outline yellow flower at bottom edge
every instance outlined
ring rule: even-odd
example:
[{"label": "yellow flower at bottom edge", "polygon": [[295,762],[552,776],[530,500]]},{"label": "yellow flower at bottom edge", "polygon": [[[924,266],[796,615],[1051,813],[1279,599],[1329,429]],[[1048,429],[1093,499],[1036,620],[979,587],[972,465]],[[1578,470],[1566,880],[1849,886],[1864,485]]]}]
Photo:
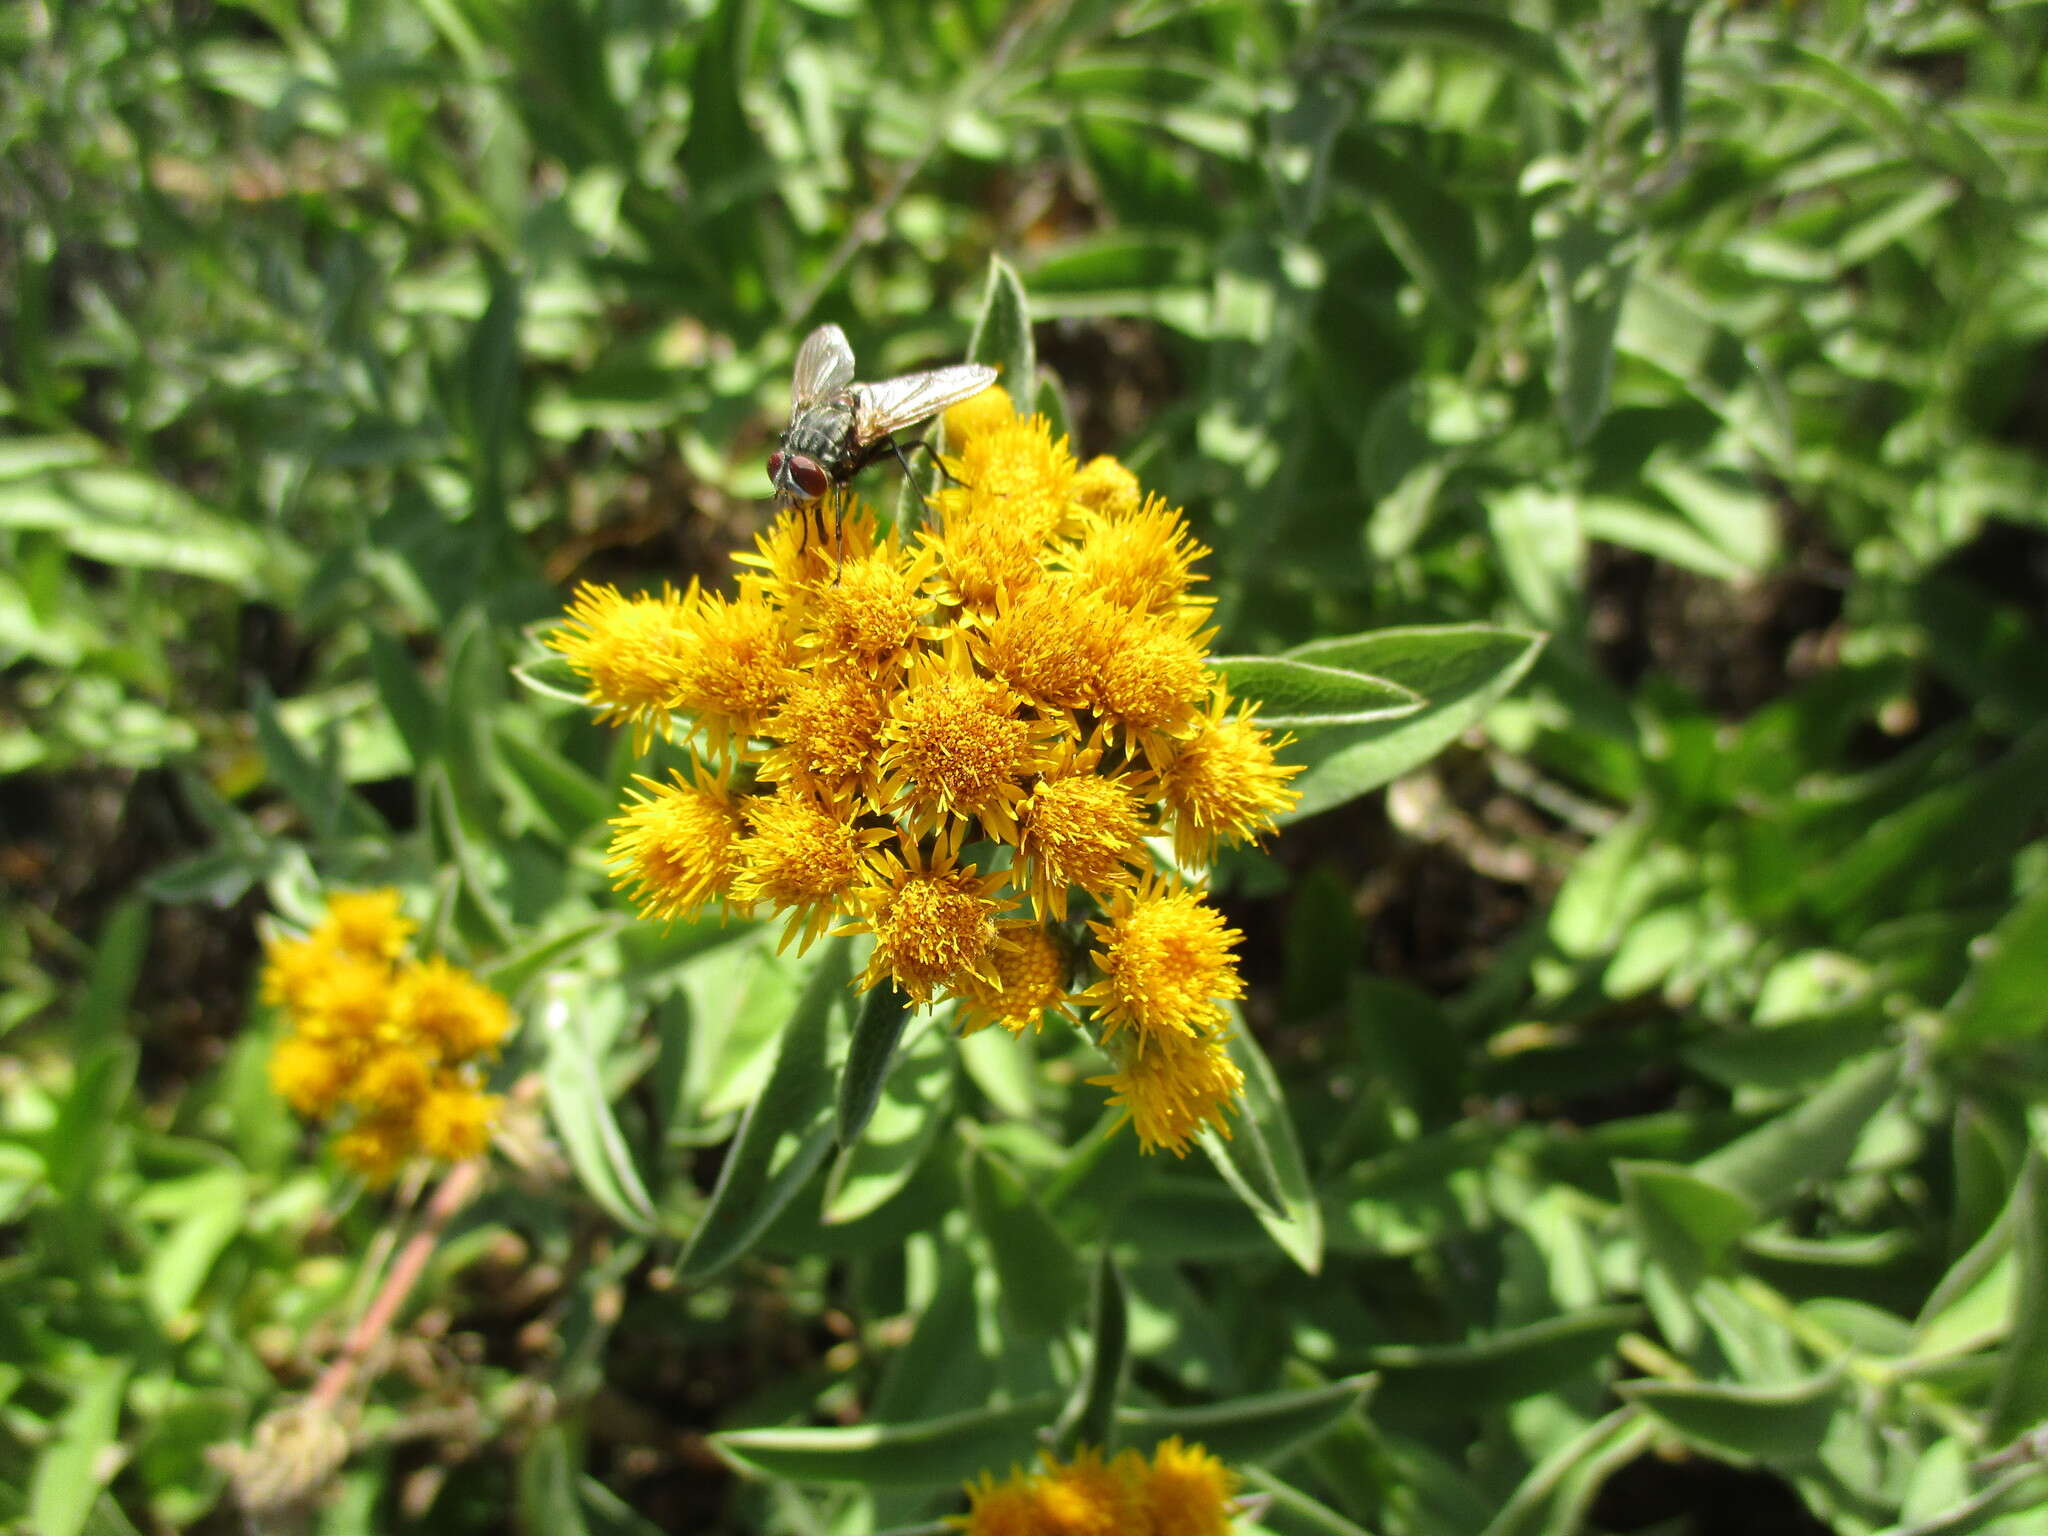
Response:
[{"label": "yellow flower at bottom edge", "polygon": [[1175,1435],[1157,1444],[1151,1463],[1138,1473],[1140,1492],[1151,1518],[1151,1536],[1227,1536],[1230,1522],[1230,1502],[1238,1485],[1237,1475],[1199,1444],[1185,1444]]},{"label": "yellow flower at bottom edge", "polygon": [[1010,1476],[999,1483],[985,1471],[977,1482],[966,1485],[971,1507],[967,1515],[951,1517],[948,1522],[971,1536],[1049,1536],[1041,1516],[1036,1480],[1014,1468]]},{"label": "yellow flower at bottom edge", "polygon": [[1047,1453],[1037,1489],[1042,1529],[1050,1536],[1141,1536],[1147,1529],[1145,1504],[1131,1472],[1130,1460],[1122,1456],[1106,1463],[1097,1449],[1081,1448],[1070,1462],[1062,1463]]},{"label": "yellow flower at bottom edge", "polygon": [[1152,1039],[1132,1038],[1122,1047],[1120,1069],[1109,1076],[1089,1079],[1090,1084],[1111,1088],[1110,1106],[1127,1108],[1143,1152],[1165,1149],[1184,1158],[1189,1141],[1206,1125],[1213,1125],[1227,1137],[1231,1133],[1225,1114],[1242,1092],[1244,1077],[1221,1040],[1169,1034]]},{"label": "yellow flower at bottom edge", "polygon": [[1101,946],[1092,956],[1102,977],[1077,999],[1099,1010],[1107,1041],[1128,1026],[1148,1041],[1176,1036],[1190,1037],[1219,1028],[1226,1016],[1221,1002],[1244,994],[1232,951],[1243,939],[1197,891],[1147,876],[1137,888],[1117,893],[1105,921],[1088,924]]},{"label": "yellow flower at bottom edge", "polygon": [[607,857],[616,888],[627,891],[645,916],[667,919],[692,916],[704,905],[726,895],[736,869],[736,846],[740,831],[738,811],[724,787],[701,772],[694,785],[672,770],[672,782],[667,785],[636,775],[643,792],[633,791],[621,814],[610,822],[617,829]]}]

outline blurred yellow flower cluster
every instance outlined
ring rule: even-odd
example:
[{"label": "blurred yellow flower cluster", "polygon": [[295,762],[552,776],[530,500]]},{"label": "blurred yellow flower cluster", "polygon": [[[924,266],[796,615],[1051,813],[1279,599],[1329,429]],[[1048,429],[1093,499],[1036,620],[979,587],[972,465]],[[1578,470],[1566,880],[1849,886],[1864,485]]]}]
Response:
[{"label": "blurred yellow flower cluster", "polygon": [[1032,1473],[1016,1471],[999,1483],[988,1474],[969,1486],[970,1512],[952,1521],[969,1536],[1226,1536],[1237,1478],[1225,1465],[1198,1445],[1185,1445],[1174,1436],[1159,1443],[1150,1459],[1128,1448],[1107,1461],[1096,1451],[1083,1448],[1067,1463],[1045,1454],[1043,1469]]},{"label": "blurred yellow flower cluster", "polygon": [[[681,725],[702,757],[692,776],[642,780],[615,822],[610,867],[647,916],[685,917],[713,904],[774,910],[804,945],[828,930],[873,935],[863,989],[888,980],[918,1004],[956,998],[963,1032],[996,1024],[1015,1032],[1093,1008],[1117,1070],[1107,1079],[1146,1147],[1181,1152],[1205,1123],[1220,1127],[1243,1082],[1224,1045],[1225,1001],[1241,994],[1232,951],[1240,937],[1193,887],[1157,873],[1147,838],[1168,838],[1182,866],[1205,864],[1218,844],[1258,836],[1296,799],[1271,739],[1208,662],[1210,601],[1195,593],[1202,548],[1180,517],[1111,457],[1078,464],[1042,417],[1020,417],[997,387],[946,413],[948,483],[930,498],[933,523],[907,540],[839,490],[812,512],[786,512],[746,555],[731,598],[699,588],[634,597],[586,584],[549,640],[581,676],[602,719],[633,726],[642,744]],[[1078,894],[1088,905],[1094,984],[1070,987],[1082,928],[1067,925]]]},{"label": "blurred yellow flower cluster", "polygon": [[499,1100],[481,1089],[481,1062],[495,1055],[512,1021],[506,1000],[462,969],[439,959],[407,959],[406,952],[415,924],[401,914],[399,893],[387,890],[330,894],[322,919],[307,937],[275,936],[267,941],[262,997],[283,1010],[290,1026],[270,1057],[269,1074],[274,1089],[303,1116],[347,1120],[333,1145],[338,1159],[374,1182],[388,1180],[415,1153],[453,1161],[485,1152]]}]

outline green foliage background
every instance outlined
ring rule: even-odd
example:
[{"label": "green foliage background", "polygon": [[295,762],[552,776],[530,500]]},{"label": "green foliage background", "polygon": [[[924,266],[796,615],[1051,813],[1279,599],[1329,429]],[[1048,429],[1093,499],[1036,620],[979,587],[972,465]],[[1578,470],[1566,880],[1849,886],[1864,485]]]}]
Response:
[{"label": "green foliage background", "polygon": [[[362,1303],[404,1210],[336,1175],[264,1086],[271,1023],[253,1003],[256,915],[308,916],[322,885],[403,884],[439,945],[517,997],[525,1023],[505,1080],[536,1085],[525,1146],[451,1232],[351,1428],[354,1455],[310,1520],[318,1531],[862,1531],[921,1526],[958,1508],[959,1477],[1028,1458],[1041,1428],[1193,1433],[1245,1464],[1264,1529],[1304,1536],[1519,1536],[1590,1529],[2048,1530],[2048,647],[2048,7],[2032,3],[1177,3],[1173,0],[371,0],[30,4],[0,11],[0,856],[6,864],[0,1093],[0,1516],[35,1534],[239,1529],[214,1457],[307,1383]],[[977,322],[1087,452],[1118,451],[1210,542],[1224,648],[1248,656],[1373,631],[1314,658],[1414,688],[1411,724],[1307,731],[1314,818],[1218,871],[1219,896],[1245,930],[1254,1099],[1229,1157],[1171,1163],[1101,1134],[1084,1043],[970,1039],[913,1019],[868,1119],[833,1098],[855,1026],[843,948],[784,961],[751,929],[635,926],[604,887],[602,823],[631,764],[550,682],[528,635],[576,580],[709,577],[762,520],[765,456],[801,332],[836,319],[874,375],[962,354]]]}]

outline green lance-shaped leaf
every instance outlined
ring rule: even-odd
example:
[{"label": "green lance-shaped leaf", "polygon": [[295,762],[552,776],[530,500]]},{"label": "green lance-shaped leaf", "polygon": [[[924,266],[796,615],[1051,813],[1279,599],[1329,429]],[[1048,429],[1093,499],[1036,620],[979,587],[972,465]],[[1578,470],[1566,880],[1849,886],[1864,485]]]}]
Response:
[{"label": "green lance-shaped leaf", "polygon": [[1742,1464],[1763,1464],[1782,1468],[1806,1463],[1817,1457],[1831,1420],[1845,1396],[1839,1371],[1832,1369],[1800,1382],[1766,1387],[1703,1382],[1651,1380],[1621,1384],[1620,1394],[1703,1452]]},{"label": "green lance-shaped leaf", "polygon": [[2048,1031],[2048,884],[2043,884],[2010,910],[1990,933],[1971,945],[1971,967],[1947,1012],[1949,1027],[1956,1040],[1973,1043],[2036,1036]]},{"label": "green lance-shaped leaf", "polygon": [[1361,1406],[1379,1379],[1371,1374],[1346,1377],[1317,1387],[1250,1396],[1192,1408],[1121,1410],[1117,1416],[1117,1440],[1148,1454],[1161,1441],[1173,1435],[1197,1443],[1227,1462],[1274,1460],[1318,1436]]},{"label": "green lance-shaped leaf", "polygon": [[1079,1307],[1086,1286],[1078,1255],[1013,1171],[985,1147],[968,1152],[967,1184],[970,1213],[989,1248],[1006,1311],[1020,1331],[1053,1335],[1065,1327]]},{"label": "green lance-shaped leaf", "polygon": [[934,1021],[917,1028],[899,1051],[883,1085],[876,1108],[859,1138],[841,1149],[826,1183],[822,1221],[829,1226],[852,1222],[875,1211],[895,1197],[920,1169],[941,1134],[950,1127],[955,1050],[946,1030]]},{"label": "green lance-shaped leaf", "polygon": [[1633,270],[1633,249],[1624,232],[1589,217],[1547,208],[1537,221],[1538,263],[1548,300],[1554,340],[1552,385],[1558,413],[1573,444],[1588,442],[1604,415],[1609,401],[1618,324]]},{"label": "green lance-shaped leaf", "polygon": [[1722,1271],[1739,1240],[1761,1219],[1757,1205],[1745,1196],[1708,1181],[1679,1165],[1643,1161],[1622,1161],[1615,1164],[1626,1211],[1645,1255],[1659,1263],[1679,1289],[1689,1291],[1708,1275]]},{"label": "green lance-shaped leaf", "polygon": [[1299,819],[1371,791],[1427,761],[1477,720],[1529,670],[1545,640],[1541,634],[1482,625],[1392,629],[1312,642],[1287,653],[1286,659],[1365,677],[1403,689],[1425,701],[1421,708],[1372,720],[1295,731],[1300,739],[1284,751],[1282,759],[1307,765],[1293,784],[1302,798],[1285,820]]},{"label": "green lance-shaped leaf", "polygon": [[968,350],[968,359],[999,368],[999,381],[1020,409],[1030,410],[1035,400],[1035,352],[1026,293],[1018,275],[1000,256],[991,256],[985,291]]},{"label": "green lance-shaped leaf", "polygon": [[1121,1276],[1105,1244],[1097,1264],[1091,1313],[1089,1362],[1053,1433],[1055,1453],[1068,1458],[1079,1445],[1091,1445],[1110,1452],[1117,1406],[1121,1396],[1127,1363],[1129,1322],[1127,1300]]},{"label": "green lance-shaped leaf", "polygon": [[1243,1199],[1276,1243],[1308,1274],[1320,1271],[1324,1240],[1323,1213],[1307,1169],[1284,1093],[1267,1058],[1240,1015],[1232,1008],[1228,1050],[1245,1078],[1243,1101],[1230,1116],[1230,1137],[1212,1128],[1204,1131],[1199,1142],[1232,1189]]},{"label": "green lance-shaped leaf", "polygon": [[1286,657],[1217,657],[1213,664],[1227,675],[1232,692],[1261,702],[1260,722],[1270,730],[1303,733],[1401,718],[1419,712],[1426,702],[1409,688],[1358,672]]},{"label": "green lance-shaped leaf", "polygon": [[1891,1094],[1898,1072],[1897,1054],[1889,1051],[1849,1064],[1810,1097],[1695,1164],[1693,1171],[1701,1178],[1741,1194],[1768,1211],[1788,1202],[1805,1181],[1832,1179],[1846,1166],[1866,1125]]},{"label": "green lance-shaped leaf", "polygon": [[1047,1395],[1012,1404],[901,1424],[874,1424],[845,1428],[772,1428],[729,1431],[711,1436],[712,1444],[739,1470],[796,1482],[813,1483],[852,1483],[878,1487],[958,1486],[984,1470],[1003,1471],[1031,1460],[1038,1435],[1059,1409],[1056,1400]]},{"label": "green lance-shaped leaf", "polygon": [[2048,1419],[2048,1163],[2036,1147],[2030,1151],[2012,1200],[2010,1217],[2017,1262],[2017,1281],[2012,1298],[2009,1330],[1989,1408],[1990,1443],[1999,1445]]},{"label": "green lance-shaped leaf", "polygon": [[1408,51],[1420,47],[1437,47],[1486,54],[1507,67],[1515,76],[1557,88],[1576,88],[1577,76],[1550,36],[1520,25],[1492,9],[1466,5],[1440,4],[1409,6],[1364,6],[1345,9],[1334,31],[1344,39]]},{"label": "green lance-shaped leaf", "polygon": [[851,966],[847,940],[834,938],[816,966],[784,1029],[769,1080],[744,1113],[718,1182],[678,1265],[683,1278],[695,1280],[717,1273],[748,1251],[830,1151],[835,1126],[830,1111],[831,1088],[826,1055],[829,1017],[844,996]]},{"label": "green lance-shaped leaf", "polygon": [[564,975],[551,978],[536,1018],[544,1053],[542,1076],[548,1111],[572,1166],[585,1190],[616,1220],[633,1231],[651,1234],[657,1224],[653,1204],[604,1092],[602,1075],[585,1032],[578,1024],[573,1004],[574,990],[579,983]]},{"label": "green lance-shaped leaf", "polygon": [[856,1143],[875,1109],[909,1017],[910,1000],[890,983],[876,986],[866,994],[854,1026],[847,1060],[841,1075],[837,1101],[837,1142],[843,1149]]},{"label": "green lance-shaped leaf", "polygon": [[41,1448],[29,1478],[25,1528],[44,1536],[77,1536],[84,1528],[100,1490],[116,1464],[106,1458],[115,1445],[122,1403],[133,1363],[126,1357],[100,1357],[87,1360],[67,1371],[71,1392],[70,1402],[54,1422],[51,1435]]},{"label": "green lance-shaped leaf", "polygon": [[1585,1528],[1584,1516],[1595,1495],[1613,1472],[1643,1454],[1655,1439],[1655,1423],[1633,1406],[1615,1410],[1557,1447],[1530,1471],[1480,1536],[1570,1536]]},{"label": "green lance-shaped leaf", "polygon": [[440,749],[441,709],[421,677],[417,666],[402,646],[381,628],[371,628],[368,637],[369,660],[379,696],[405,744],[416,772],[437,758]]},{"label": "green lance-shaped leaf", "polygon": [[1390,1346],[1373,1351],[1372,1364],[1383,1379],[1384,1400],[1416,1411],[1459,1414],[1556,1390],[1590,1374],[1610,1356],[1618,1339],[1641,1321],[1641,1312],[1630,1305],[1592,1308],[1504,1332],[1474,1343],[1442,1346]]}]

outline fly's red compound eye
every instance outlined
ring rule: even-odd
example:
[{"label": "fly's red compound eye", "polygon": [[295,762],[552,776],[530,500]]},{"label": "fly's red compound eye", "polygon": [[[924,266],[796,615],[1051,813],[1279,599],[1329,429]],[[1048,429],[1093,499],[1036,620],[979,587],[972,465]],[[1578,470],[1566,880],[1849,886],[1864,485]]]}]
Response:
[{"label": "fly's red compound eye", "polygon": [[767,473],[772,481],[779,480],[786,458],[785,454],[779,450],[771,453],[767,461]]},{"label": "fly's red compound eye", "polygon": [[799,455],[789,455],[786,461],[789,474],[798,489],[807,500],[816,500],[824,496],[831,486],[831,480],[824,468],[810,458]]}]

